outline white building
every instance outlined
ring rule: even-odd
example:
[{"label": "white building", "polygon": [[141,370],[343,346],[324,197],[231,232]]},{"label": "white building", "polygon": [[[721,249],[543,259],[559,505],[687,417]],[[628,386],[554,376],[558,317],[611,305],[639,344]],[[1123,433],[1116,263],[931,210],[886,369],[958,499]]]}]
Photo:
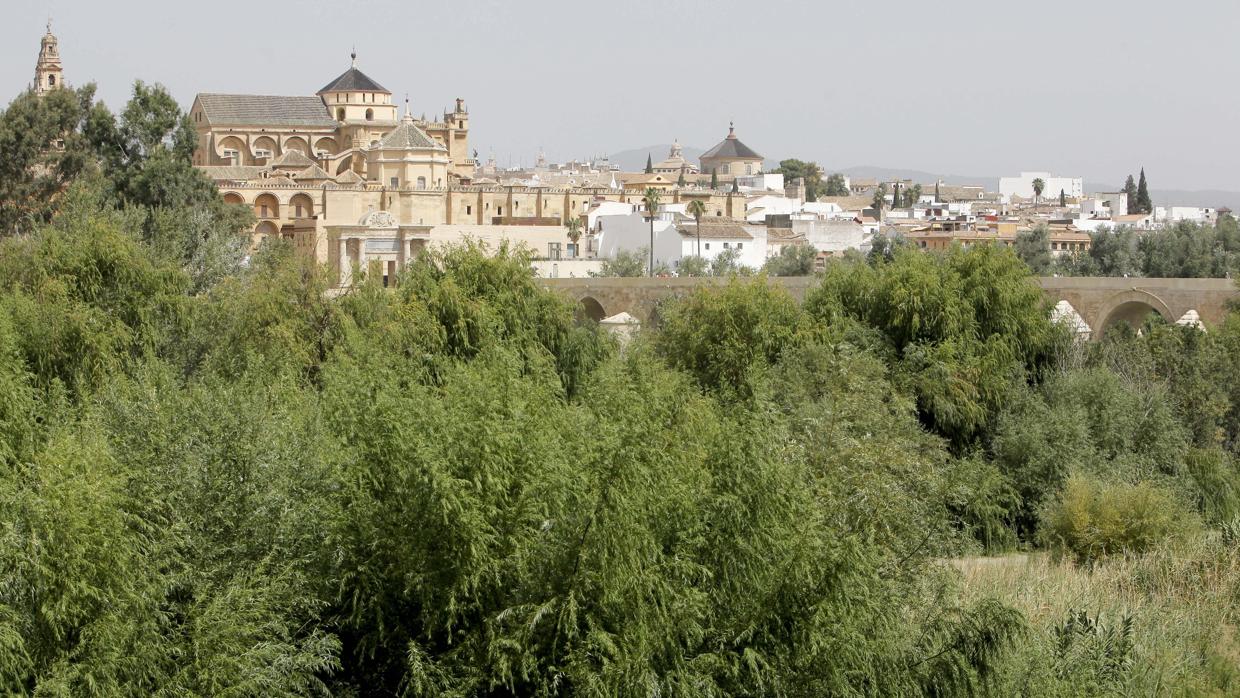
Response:
[{"label": "white building", "polygon": [[[766,229],[762,226],[748,226],[734,220],[713,218],[702,220],[700,239],[700,256],[710,262],[726,251],[736,251],[739,255],[738,264],[755,269],[760,268],[767,258]],[[663,264],[675,270],[684,258],[698,255],[699,242],[697,224],[690,218],[661,210],[654,222],[654,248],[655,266]],[[628,215],[600,217],[596,237],[596,255],[602,258],[613,258],[620,252],[637,252],[650,248],[651,226],[644,213],[636,212]]]},{"label": "white building", "polygon": [[792,225],[793,234],[803,236],[807,244],[811,245],[816,251],[836,255],[851,249],[861,250],[873,237],[873,228],[868,228],[858,219],[851,218],[846,220],[834,219],[804,218],[793,218]]},{"label": "white building", "polygon": [[1084,188],[1083,179],[1078,177],[1059,177],[1047,172],[1023,172],[1017,177],[1005,177],[1000,179],[999,186],[999,191],[1005,203],[1010,203],[1013,197],[1019,197],[1026,200],[1032,200],[1035,194],[1033,186],[1034,179],[1042,179],[1045,185],[1042,195],[1046,199],[1057,198],[1061,191],[1068,197],[1079,198],[1084,195]]},{"label": "white building", "polygon": [[1128,215],[1128,197],[1126,192],[1100,192],[1087,197],[1080,202],[1080,212],[1083,217],[1094,218],[1104,218],[1108,219]]},{"label": "white building", "polygon": [[1163,207],[1159,206],[1154,208],[1153,216],[1156,223],[1163,224],[1172,224],[1186,221],[1206,225],[1213,225],[1217,219],[1217,211],[1212,208],[1206,208],[1175,206]]},{"label": "white building", "polygon": [[784,177],[782,173],[759,173],[755,174],[737,176],[736,182],[739,189],[748,192],[761,192],[768,191],[783,192],[785,188]]}]

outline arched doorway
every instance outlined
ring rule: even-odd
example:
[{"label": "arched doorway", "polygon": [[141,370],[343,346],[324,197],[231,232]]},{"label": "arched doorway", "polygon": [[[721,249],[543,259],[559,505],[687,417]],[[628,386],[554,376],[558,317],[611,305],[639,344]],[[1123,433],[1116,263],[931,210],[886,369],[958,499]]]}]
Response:
[{"label": "arched doorway", "polygon": [[592,297],[587,296],[579,300],[576,312],[576,316],[579,321],[589,320],[597,323],[606,317],[605,310],[599,301]]},{"label": "arched doorway", "polygon": [[244,205],[244,200],[242,196],[235,192],[228,192],[223,195],[223,199],[226,204],[239,205]]}]

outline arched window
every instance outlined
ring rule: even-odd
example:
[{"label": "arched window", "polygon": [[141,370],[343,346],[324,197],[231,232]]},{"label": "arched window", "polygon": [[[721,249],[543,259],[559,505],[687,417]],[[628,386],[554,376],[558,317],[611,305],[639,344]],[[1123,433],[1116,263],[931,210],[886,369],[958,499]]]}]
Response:
[{"label": "arched window", "polygon": [[345,108],[337,108],[337,121],[345,121]]},{"label": "arched window", "polygon": [[374,113],[373,109],[367,109],[365,115],[366,121],[373,121],[374,117]]},{"label": "arched window", "polygon": [[48,82],[49,86],[54,87],[56,83],[56,76],[53,74],[49,74],[48,77]]}]

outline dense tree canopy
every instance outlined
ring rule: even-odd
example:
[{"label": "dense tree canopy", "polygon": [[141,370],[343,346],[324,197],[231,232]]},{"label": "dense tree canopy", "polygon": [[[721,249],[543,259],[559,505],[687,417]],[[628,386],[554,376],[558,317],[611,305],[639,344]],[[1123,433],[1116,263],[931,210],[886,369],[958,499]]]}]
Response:
[{"label": "dense tree canopy", "polygon": [[[0,247],[0,692],[7,695],[472,696],[887,696],[1228,694],[1234,692],[1240,551],[1240,314],[1205,332],[1152,320],[1083,346],[1055,325],[1024,254],[988,245],[928,254],[879,238],[870,257],[834,260],[802,303],[764,276],[738,278],[728,258],[711,265],[727,276],[659,307],[651,327],[623,345],[533,278],[526,250],[468,245],[436,249],[409,262],[392,289],[368,279],[329,294],[325,271],[276,240],[242,263],[244,214],[228,209],[190,166],[186,121],[162,90],[141,85],[118,118],[91,102],[89,91],[13,103],[0,126],[0,146],[28,156],[0,189],[6,228]],[[1087,262],[1141,273],[1230,269],[1235,222],[1208,229],[1184,226],[1159,238],[1114,232]],[[1015,550],[1068,565],[1085,586],[1021,600],[1014,588],[979,586],[966,556]],[[1111,579],[1131,603],[1119,620],[1063,604],[1102,598]],[[793,247],[767,269],[802,271],[813,258]],[[6,133],[23,119],[40,126],[30,142]],[[643,270],[644,252],[612,263]]]}]

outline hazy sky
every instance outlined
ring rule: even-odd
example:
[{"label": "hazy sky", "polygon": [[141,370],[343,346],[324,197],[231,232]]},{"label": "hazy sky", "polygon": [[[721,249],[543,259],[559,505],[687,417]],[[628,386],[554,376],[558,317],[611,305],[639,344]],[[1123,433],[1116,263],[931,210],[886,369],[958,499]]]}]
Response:
[{"label": "hazy sky", "polygon": [[164,83],[187,108],[198,91],[310,95],[348,67],[350,47],[356,43],[361,68],[401,99],[409,92],[415,114],[434,114],[463,96],[472,112],[471,144],[485,157],[493,150],[501,164],[531,163],[540,146],[555,160],[637,148],[678,138],[686,145],[708,148],[723,137],[732,118],[743,141],[771,159],[794,156],[817,160],[829,169],[860,165],[912,168],[948,174],[995,175],[1042,169],[1115,184],[1144,164],[1154,187],[1240,189],[1240,3],[1235,0],[1044,0],[1034,3],[988,0],[849,2],[765,0],[628,0],[606,3],[564,0],[419,2],[388,0],[368,2],[322,1],[8,0],[0,30],[0,92],[5,103],[30,83],[46,16],[52,14],[69,83],[98,82],[100,96],[114,107],[123,102],[134,79]]}]

